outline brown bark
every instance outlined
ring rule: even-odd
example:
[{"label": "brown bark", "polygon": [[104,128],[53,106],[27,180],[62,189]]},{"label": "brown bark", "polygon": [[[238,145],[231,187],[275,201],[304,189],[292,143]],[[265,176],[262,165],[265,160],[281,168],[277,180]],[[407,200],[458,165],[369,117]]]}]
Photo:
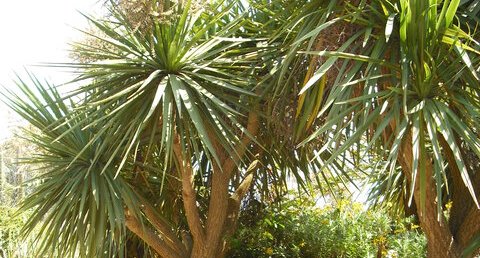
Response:
[{"label": "brown bark", "polygon": [[207,223],[207,240],[208,246],[205,250],[201,257],[214,257],[218,250],[219,245],[221,240],[224,223],[225,219],[226,221],[228,206],[228,190],[230,175],[230,171],[221,170],[218,166],[214,165],[214,169],[213,174],[211,195],[208,212]]},{"label": "brown bark", "polygon": [[[237,188],[234,194],[229,198],[229,202],[227,216],[224,227],[224,238],[228,238],[232,236],[235,232],[237,228],[238,218],[239,218],[241,201],[245,196],[249,189],[254,179],[256,170],[259,166],[259,160],[254,160],[247,169],[246,176]],[[219,254],[216,256],[219,258],[225,257],[226,253],[229,249],[228,242],[224,241]]]},{"label": "brown bark", "polygon": [[417,207],[415,202],[413,202],[409,204],[409,200],[408,199],[411,195],[411,189],[407,184],[405,193],[403,196],[403,203],[404,213],[405,217],[416,216],[416,217],[418,216],[418,212]]},{"label": "brown bark", "polygon": [[[472,207],[469,211],[465,216],[461,224],[460,225],[455,238],[459,246],[462,250],[468,246],[472,240],[480,231],[480,211],[476,207]],[[478,249],[477,252],[478,254]]]},{"label": "brown bark", "polygon": [[231,178],[238,167],[239,162],[245,155],[252,136],[256,135],[259,125],[257,112],[251,112],[248,119],[247,130],[250,135],[244,135],[236,149],[236,155],[232,157],[228,156],[214,138],[212,140],[220,157],[220,164],[213,161],[212,185],[211,194],[206,224],[204,227],[197,205],[196,194],[194,183],[194,173],[190,159],[182,149],[179,138],[175,139],[173,146],[173,154],[181,177],[182,195],[185,214],[192,239],[184,234],[182,238],[184,242],[174,233],[170,225],[161,218],[147,201],[142,201],[142,211],[157,232],[152,229],[141,224],[137,218],[127,213],[125,224],[128,229],[138,236],[157,253],[164,258],[181,258],[185,257],[198,258],[210,258],[224,256],[225,235],[234,231],[225,227],[236,225],[241,201],[253,180],[253,170],[256,166],[248,168],[246,177],[234,194],[230,196],[228,190]]},{"label": "brown bark", "polygon": [[170,248],[166,242],[161,238],[152,230],[144,225],[141,224],[138,219],[131,215],[130,216],[127,211],[125,222],[125,225],[128,229],[139,237],[158,254],[164,258],[185,258],[181,254],[177,253],[174,249]]},{"label": "brown bark", "polygon": [[[467,189],[463,181],[460,187],[469,195],[464,199],[459,201],[460,206],[464,202],[469,202],[469,209],[464,215],[455,234],[455,237],[460,247],[463,249],[467,247],[475,236],[480,232],[480,210],[475,204],[470,193]],[[480,188],[480,171],[475,171],[470,173],[473,186],[477,190],[476,195],[478,201],[480,198],[480,194],[478,191]],[[480,250],[477,250],[476,254],[478,255]],[[460,176],[460,174],[457,175]]]},{"label": "brown bark", "polygon": [[165,244],[183,257],[187,257],[187,251],[183,244],[173,231],[171,225],[167,222],[162,219],[157,213],[155,209],[146,201],[142,199],[142,209],[145,215],[150,222],[161,236],[165,243]]},{"label": "brown bark", "polygon": [[197,255],[202,253],[204,248],[206,239],[204,229],[201,221],[200,216],[197,205],[196,194],[194,187],[194,172],[192,168],[190,160],[183,154],[178,138],[173,146],[174,154],[176,158],[178,165],[178,169],[180,170],[182,186],[182,195],[184,206],[185,214],[189,228],[191,232],[193,240],[193,248],[191,251],[191,256],[194,257]]},{"label": "brown bark", "polygon": [[[230,197],[228,193],[229,182],[233,173],[237,168],[240,159],[243,158],[251,141],[251,136],[256,134],[258,130],[258,115],[254,110],[249,114],[247,126],[247,131],[250,135],[245,135],[239,144],[236,148],[237,153],[234,157],[224,156],[221,161],[221,167],[213,161],[213,172],[211,196],[210,198],[206,228],[208,246],[200,256],[195,256],[206,258],[213,257],[217,257],[220,253],[223,246],[224,238],[224,233],[229,207],[229,199]],[[221,147],[216,143],[217,153],[222,153]]]},{"label": "brown bark", "polygon": [[[420,225],[427,237],[427,247],[428,257],[437,258],[447,258],[460,257],[460,251],[447,224],[442,213],[437,213],[437,198],[435,188],[435,183],[432,176],[432,171],[433,171],[431,159],[429,157],[426,161],[426,174],[425,203],[423,207],[420,200],[420,170],[416,175],[416,182],[414,188],[414,200],[418,209],[418,213]],[[412,185],[413,167],[412,136],[409,132],[404,139],[401,148],[398,159],[400,164],[409,184]]]},{"label": "brown bark", "polygon": [[[236,155],[232,157],[228,156],[218,142],[216,142],[215,137],[210,137],[213,142],[220,160],[220,164],[214,161],[212,162],[213,168],[211,192],[204,237],[203,243],[197,241],[198,236],[193,235],[193,249],[191,254],[191,258],[205,258],[216,257],[220,255],[224,240],[224,231],[229,208],[229,197],[228,188],[233,172],[236,171],[240,159],[243,158],[251,141],[251,136],[245,135],[239,144],[236,148]],[[251,112],[248,119],[247,130],[250,135],[255,135],[258,130],[258,116],[256,112]]]},{"label": "brown bark", "polygon": [[[451,231],[460,249],[462,250],[467,247],[472,238],[480,231],[480,211],[475,204],[470,193],[464,183],[461,177],[461,173],[456,164],[454,155],[444,138],[440,136],[440,142],[443,148],[448,164],[451,180],[450,189],[452,204],[450,212],[449,225]],[[469,169],[471,181],[476,190],[480,188],[480,173],[474,173]],[[480,196],[477,191],[477,199],[480,199]],[[464,158],[466,153],[461,153]]]}]

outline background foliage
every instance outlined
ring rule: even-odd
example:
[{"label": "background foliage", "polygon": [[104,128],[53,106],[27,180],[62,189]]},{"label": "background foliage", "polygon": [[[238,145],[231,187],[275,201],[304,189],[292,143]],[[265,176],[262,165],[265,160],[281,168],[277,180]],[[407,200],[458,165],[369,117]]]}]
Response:
[{"label": "background foliage", "polygon": [[227,257],[238,258],[256,257],[263,258],[271,257],[278,258],[286,257],[293,258],[297,257],[314,258],[343,257],[377,257],[379,251],[384,258],[387,254],[391,257],[426,257],[426,239],[413,222],[411,218],[398,221],[393,220],[382,210],[368,210],[361,204],[343,200],[334,205],[330,205],[320,208],[310,199],[302,197],[286,199],[280,203],[260,209],[257,206],[251,210],[246,210],[241,218],[241,225],[232,241],[232,249]]},{"label": "background foliage", "polygon": [[[21,229],[31,214],[31,210],[21,214],[16,214],[17,206],[22,200],[24,196],[32,191],[33,185],[26,183],[37,173],[32,165],[21,161],[21,157],[34,155],[36,150],[34,146],[18,136],[13,136],[0,143],[0,258],[23,257],[35,257],[35,249],[31,246],[34,235],[27,238],[22,238]],[[21,130],[15,130],[15,135],[21,135]]]}]

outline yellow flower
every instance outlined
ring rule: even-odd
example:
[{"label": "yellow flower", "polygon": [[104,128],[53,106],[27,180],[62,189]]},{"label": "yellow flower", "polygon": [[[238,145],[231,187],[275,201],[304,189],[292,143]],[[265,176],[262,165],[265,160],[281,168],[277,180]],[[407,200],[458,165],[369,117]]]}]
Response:
[{"label": "yellow flower", "polygon": [[264,254],[271,255],[273,254],[273,249],[271,247],[267,247],[269,248],[266,248],[264,252],[266,253]]},{"label": "yellow flower", "polygon": [[373,239],[373,243],[376,245],[384,244],[386,241],[386,237],[382,235],[380,235]]},{"label": "yellow flower", "polygon": [[452,201],[449,201],[445,206],[447,210],[450,210],[452,206]]},{"label": "yellow flower", "polygon": [[343,199],[339,201],[338,200],[337,206],[339,210],[343,210],[345,208],[349,205],[349,201],[344,199]]},{"label": "yellow flower", "polygon": [[357,202],[356,202],[352,204],[352,207],[353,211],[357,213],[362,211],[363,209],[363,205],[361,203]]}]

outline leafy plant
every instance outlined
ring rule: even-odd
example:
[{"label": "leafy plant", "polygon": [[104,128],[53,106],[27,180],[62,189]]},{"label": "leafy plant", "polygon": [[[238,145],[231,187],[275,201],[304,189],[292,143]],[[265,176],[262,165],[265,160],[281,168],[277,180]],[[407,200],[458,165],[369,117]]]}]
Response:
[{"label": "leafy plant", "polygon": [[320,258],[337,257],[376,257],[379,252],[383,256],[388,253],[400,257],[425,257],[426,243],[424,236],[417,229],[413,228],[410,220],[394,222],[381,210],[373,211],[364,209],[363,205],[343,200],[334,205],[321,208],[316,207],[315,203],[306,198],[298,197],[292,197],[284,200],[279,204],[268,207],[255,218],[256,223],[251,223],[252,217],[247,217],[247,221],[243,220],[239,230],[231,242],[233,246],[228,256],[237,258],[248,257],[292,257]]},{"label": "leafy plant", "polygon": [[[462,224],[469,212],[479,216],[477,193],[480,186],[478,175],[473,165],[480,156],[479,119],[479,85],[478,69],[480,58],[480,45],[475,39],[475,31],[471,29],[472,19],[467,23],[460,17],[459,3],[467,1],[407,0],[362,1],[358,4],[345,4],[345,15],[342,20],[349,22],[351,27],[356,28],[342,45],[334,50],[316,49],[308,45],[302,53],[325,58],[326,62],[314,68],[314,74],[304,85],[300,94],[316,87],[324,90],[324,105],[316,116],[319,121],[324,121],[311,136],[303,142],[323,140],[325,145],[322,149],[332,149],[331,157],[326,160],[326,164],[345,158],[354,150],[364,149],[356,155],[360,157],[374,156],[378,162],[373,175],[383,181],[379,186],[386,197],[380,200],[404,198],[401,202],[392,202],[406,207],[415,201],[420,224],[425,230],[433,257],[457,257],[467,244],[464,239],[471,239],[475,230],[466,230],[477,223],[471,222]],[[445,198],[453,201],[454,214],[448,223],[442,213]],[[328,87],[322,86],[321,79],[332,69],[338,72]],[[319,27],[304,39],[308,42],[326,28]],[[467,159],[469,153],[477,159]],[[449,189],[456,189],[450,194]],[[452,245],[451,239],[456,239]]]},{"label": "leafy plant", "polygon": [[28,218],[31,214],[31,211],[23,213],[21,216],[15,216],[16,208],[13,208],[5,206],[0,206],[0,258],[9,258],[32,257],[36,255],[36,250],[33,244],[33,237],[26,238],[22,238],[21,230]]},{"label": "leafy plant", "polygon": [[404,258],[413,257],[426,257],[426,239],[424,235],[419,232],[419,226],[414,223],[414,217],[409,217],[399,221],[393,225],[392,229],[392,233],[388,236],[387,241],[387,249],[386,253],[392,257]]}]

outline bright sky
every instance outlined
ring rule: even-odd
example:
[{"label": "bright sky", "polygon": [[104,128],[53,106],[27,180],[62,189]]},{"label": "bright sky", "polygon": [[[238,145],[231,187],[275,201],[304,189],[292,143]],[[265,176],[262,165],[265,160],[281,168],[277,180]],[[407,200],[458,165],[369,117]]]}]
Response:
[{"label": "bright sky", "polygon": [[[16,0],[12,1],[1,1],[0,7],[0,85],[10,88],[15,87],[12,81],[15,72],[23,72],[25,67],[39,77],[47,79],[53,83],[60,83],[68,81],[69,75],[56,70],[28,66],[40,63],[51,62],[68,62],[68,42],[81,38],[81,33],[73,28],[85,28],[87,24],[86,20],[79,12],[90,14],[99,12],[101,0]],[[8,135],[7,125],[8,109],[0,102],[0,141]]]}]

